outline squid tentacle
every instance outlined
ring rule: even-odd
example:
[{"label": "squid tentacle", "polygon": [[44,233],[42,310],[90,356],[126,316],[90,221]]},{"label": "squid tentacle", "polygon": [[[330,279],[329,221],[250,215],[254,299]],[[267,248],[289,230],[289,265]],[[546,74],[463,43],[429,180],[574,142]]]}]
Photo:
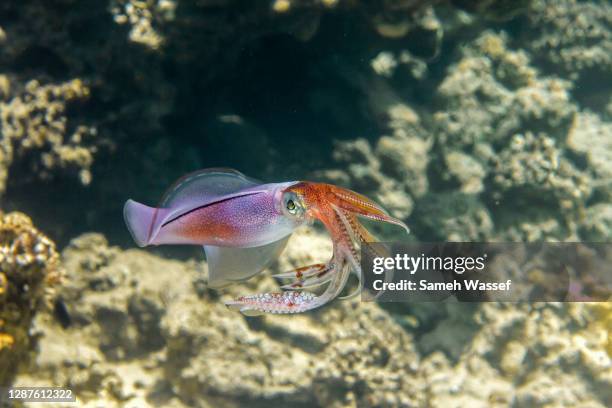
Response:
[{"label": "squid tentacle", "polygon": [[293,270],[273,275],[271,275],[275,278],[280,279],[294,279],[299,281],[311,277],[320,275],[326,273],[327,270],[330,269],[330,263],[327,264],[323,263],[318,263],[311,265],[297,268]]},{"label": "squid tentacle", "polygon": [[334,187],[330,190],[337,200],[337,205],[343,209],[367,218],[375,220],[389,223],[400,226],[409,232],[409,227],[402,221],[389,215],[385,210],[368,198],[362,195],[346,189],[342,189],[337,187]]},{"label": "squid tentacle", "polygon": [[308,287],[318,286],[327,282],[331,279],[330,274],[334,272],[334,265],[333,261],[326,264],[321,263],[295,269],[295,270],[275,275],[274,276],[275,278],[284,279],[291,278],[293,282],[281,286],[282,289],[297,290]]},{"label": "squid tentacle", "polygon": [[[360,244],[376,242],[377,238],[366,228],[359,222],[356,215],[345,211],[345,215],[354,232],[355,230],[356,239]],[[370,246],[366,245],[366,250],[371,252],[373,255],[378,256],[387,257],[389,253],[380,253]]]},{"label": "squid tentacle", "polygon": [[325,274],[321,276],[317,276],[303,280],[281,286],[282,289],[293,290],[300,290],[304,288],[309,288],[319,286],[328,282],[333,278],[327,274],[332,270],[328,269]]},{"label": "squid tentacle", "polygon": [[[350,213],[346,213],[346,217],[356,234],[361,244],[366,243],[376,242],[377,240],[364,226],[360,224],[355,215]],[[389,257],[389,251],[378,251],[379,248],[374,248],[368,245],[364,246],[366,247],[362,247],[372,255],[376,257]]]},{"label": "squid tentacle", "polygon": [[271,293],[267,293],[240,297],[234,301],[226,302],[226,305],[232,309],[236,309],[246,315],[257,315],[263,313],[284,314],[301,313],[322,306],[337,297],[344,287],[348,278],[349,272],[347,263],[345,261],[332,276],[330,283],[326,289],[321,295],[317,296],[311,293],[303,291],[291,291]]},{"label": "squid tentacle", "polygon": [[[340,210],[344,218],[345,222],[350,226],[347,228],[353,232],[355,241],[362,245],[364,243],[377,241],[376,239],[358,220],[356,215],[344,210]],[[388,257],[389,255],[388,251],[384,250],[380,251],[376,248],[366,245],[365,247],[361,246],[363,248],[375,257]],[[342,299],[349,299],[358,295],[362,285],[362,272],[360,268],[357,276],[359,285],[357,289],[349,295],[339,298]],[[393,279],[393,271],[387,271],[383,280],[387,283],[391,282]],[[381,294],[376,294],[373,299],[375,299]]]},{"label": "squid tentacle", "polygon": [[[316,264],[275,275],[278,279],[290,279],[293,281],[280,287],[289,290],[284,292],[267,293],[241,297],[225,304],[248,315],[264,313],[299,313],[319,307],[339,296],[346,284],[350,274],[354,273],[359,281],[358,289],[341,299],[352,298],[360,293],[362,276],[359,247],[364,243],[376,241],[375,237],[360,223],[358,217],[363,217],[400,226],[409,231],[405,223],[391,216],[382,208],[366,197],[352,191],[329,185],[314,185],[304,182],[292,187],[304,195],[310,195],[313,210],[311,216],[320,220],[331,233],[334,244],[333,256],[327,264]],[[320,285],[328,283],[324,291],[319,296],[301,289]],[[368,246],[368,250],[379,256],[378,251]],[[386,274],[385,281],[389,280],[392,275]]]},{"label": "squid tentacle", "polygon": [[233,301],[226,302],[226,306],[231,309],[238,310],[242,313],[249,316],[258,315],[264,313],[283,314],[298,313],[314,308],[308,306],[318,298],[314,294],[303,291],[287,291],[285,292],[276,292],[242,296]]},{"label": "squid tentacle", "polygon": [[340,236],[337,243],[341,249],[345,252],[349,260],[355,269],[359,269],[359,255],[355,247],[353,237],[355,234],[342,211],[334,205],[331,205],[334,211],[335,219],[339,228]]},{"label": "squid tentacle", "polygon": [[355,223],[351,222],[351,214],[334,206],[333,207],[336,213],[336,217],[340,224],[341,230],[347,245],[349,248],[349,259],[352,265],[351,270],[357,278],[358,282],[357,288],[353,292],[346,296],[339,297],[339,299],[345,300],[353,298],[361,293],[362,279],[362,271],[359,263],[360,255],[357,250],[356,246],[359,242],[359,233],[355,228]]},{"label": "squid tentacle", "polygon": [[359,222],[356,215],[345,210],[343,212],[344,216],[345,214],[346,219],[354,232],[356,236],[356,240],[363,242],[373,242],[377,239],[362,225]]}]

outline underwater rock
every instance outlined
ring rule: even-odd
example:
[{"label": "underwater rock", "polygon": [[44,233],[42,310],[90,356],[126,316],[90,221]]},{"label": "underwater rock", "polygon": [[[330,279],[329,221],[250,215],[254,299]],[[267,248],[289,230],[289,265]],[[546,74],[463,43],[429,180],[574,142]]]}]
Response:
[{"label": "underwater rock", "polygon": [[0,384],[6,385],[11,383],[19,365],[27,360],[28,354],[35,342],[30,329],[31,322],[36,314],[50,299],[55,288],[60,281],[62,274],[59,256],[52,241],[34,227],[31,221],[25,214],[13,212],[6,214],[0,213]]},{"label": "underwater rock", "polygon": [[518,15],[528,11],[528,7],[533,0],[481,0],[477,1],[469,0],[450,0],[456,6],[477,14],[487,19],[495,21],[507,21]]},{"label": "underwater rock", "polygon": [[594,180],[593,185],[596,194],[612,199],[612,137],[612,122],[602,120],[596,115],[587,111],[578,113],[575,117],[567,137],[567,146],[569,150],[585,159],[589,170]]},{"label": "underwater rock", "polygon": [[[367,96],[369,114],[378,121],[382,134],[375,140],[344,141],[337,143],[334,158],[344,170],[335,168],[329,171],[335,179],[387,202],[391,210],[392,195],[406,194],[428,208],[430,204],[420,198],[427,194],[453,194],[457,191],[475,195],[473,199],[484,211],[497,220],[494,229],[490,220],[482,231],[462,235],[466,237],[513,239],[543,237],[562,240],[578,236],[577,227],[588,202],[592,204],[608,198],[609,186],[605,156],[609,150],[607,142],[600,138],[607,133],[607,123],[584,111],[573,97],[573,84],[567,80],[548,75],[525,49],[513,49],[514,39],[508,32],[484,30],[474,39],[457,47],[456,55],[446,67],[446,72],[437,85],[432,105],[422,105],[405,96],[395,84],[414,79],[414,75],[398,69],[401,65],[397,51],[382,51],[370,61],[374,77],[361,76],[355,83]],[[428,223],[413,215],[416,236],[449,237],[440,226],[419,230],[419,225],[425,227]],[[517,216],[516,206],[522,208],[535,199],[548,209],[519,212],[520,222],[507,222]],[[407,205],[393,210],[398,217],[411,217],[412,206]],[[422,86],[427,86],[427,80],[421,77]]]},{"label": "underwater rock", "polygon": [[175,11],[178,5],[174,0],[147,1],[112,0],[110,6],[111,13],[115,22],[120,25],[128,24],[130,26],[129,37],[130,41],[143,45],[153,50],[158,50],[163,44],[163,36],[158,31],[158,26],[166,22],[171,22],[175,17]]},{"label": "underwater rock", "polygon": [[459,183],[461,192],[468,194],[474,194],[482,192],[484,187],[483,180],[486,175],[486,171],[481,163],[469,155],[459,151],[449,151],[445,156],[445,160],[448,171]]},{"label": "underwater rock", "polygon": [[[486,31],[460,49],[459,61],[448,69],[448,74],[438,86],[436,98],[444,109],[433,113],[433,124],[436,134],[434,151],[444,158],[444,167],[428,174],[441,178],[430,180],[430,185],[442,185],[446,189],[456,187],[447,183],[452,180],[461,191],[481,194],[480,200],[494,215],[496,227],[489,232],[503,239],[565,239],[578,236],[576,227],[588,201],[602,196],[599,191],[607,188],[606,177],[593,172],[594,166],[587,159],[588,169],[581,157],[587,156],[585,138],[600,140],[590,134],[605,134],[605,128],[588,114],[581,112],[571,96],[572,83],[558,78],[543,76],[524,50],[511,50],[508,46],[510,39],[507,33]],[[594,142],[600,146],[595,155],[606,154],[605,142]],[[533,201],[542,202],[542,209],[536,209]],[[518,215],[516,207],[524,209]],[[593,159],[602,164],[602,159]],[[524,221],[517,222],[517,216]]]},{"label": "underwater rock", "polygon": [[429,187],[426,173],[429,162],[429,151],[431,147],[431,143],[421,138],[413,136],[402,137],[400,136],[383,136],[378,141],[376,148],[376,153],[381,163],[381,170],[386,174],[400,181],[411,195],[415,197],[419,197],[426,193]]},{"label": "underwater rock", "polygon": [[585,241],[594,242],[609,242],[612,238],[612,205],[604,203],[600,203],[587,207],[579,226],[580,230],[580,235]]}]

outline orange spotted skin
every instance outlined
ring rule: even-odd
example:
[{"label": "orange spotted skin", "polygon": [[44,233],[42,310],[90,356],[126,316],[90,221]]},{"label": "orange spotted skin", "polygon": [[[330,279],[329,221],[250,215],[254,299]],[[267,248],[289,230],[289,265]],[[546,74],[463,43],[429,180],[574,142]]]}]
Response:
[{"label": "orange spotted skin", "polygon": [[232,241],[240,232],[240,228],[235,224],[228,222],[219,222],[213,223],[208,220],[215,216],[216,209],[212,208],[207,210],[200,211],[192,216],[191,215],[184,217],[176,222],[176,226],[172,225],[185,237],[196,242],[204,242],[212,237],[220,242]]},{"label": "orange spotted skin", "polygon": [[334,243],[344,248],[350,247],[350,239],[343,230],[341,225],[338,221],[334,206],[338,206],[339,200],[337,196],[334,192],[338,188],[332,185],[323,183],[301,182],[287,189],[301,197],[305,204],[307,217],[316,219],[323,223],[330,235]]},{"label": "orange spotted skin", "polygon": [[390,216],[378,205],[366,197],[353,191],[329,184],[303,181],[293,184],[285,189],[283,193],[291,193],[298,197],[301,205],[304,209],[306,218],[319,220],[328,231],[334,244],[332,258],[325,264],[316,264],[298,268],[291,272],[280,274],[275,277],[282,279],[293,279],[292,283],[283,286],[281,288],[300,291],[305,288],[327,284],[325,291],[317,296],[307,292],[302,292],[298,295],[293,295],[289,292],[271,293],[242,297],[226,304],[230,307],[247,314],[266,313],[299,313],[319,307],[339,296],[347,282],[349,274],[353,271],[360,279],[361,273],[359,248],[361,243],[374,241],[374,236],[358,221],[359,217],[395,224],[408,230],[407,226],[401,221]]},{"label": "orange spotted skin", "polygon": [[293,192],[302,198],[306,204],[307,216],[320,220],[329,231],[333,239],[341,235],[344,227],[338,223],[337,211],[345,211],[351,222],[359,225],[359,230],[363,232],[364,237],[373,238],[371,234],[357,221],[355,216],[360,216],[378,221],[388,222],[402,227],[407,228],[404,223],[389,216],[382,208],[366,197],[353,191],[329,184],[324,183],[300,182],[288,188],[287,191]]},{"label": "orange spotted skin", "polygon": [[293,192],[303,199],[305,204],[306,204],[307,216],[318,219],[327,227],[331,224],[328,220],[326,215],[333,213],[330,199],[334,199],[331,190],[333,186],[323,183],[301,182],[289,188],[286,190]]}]

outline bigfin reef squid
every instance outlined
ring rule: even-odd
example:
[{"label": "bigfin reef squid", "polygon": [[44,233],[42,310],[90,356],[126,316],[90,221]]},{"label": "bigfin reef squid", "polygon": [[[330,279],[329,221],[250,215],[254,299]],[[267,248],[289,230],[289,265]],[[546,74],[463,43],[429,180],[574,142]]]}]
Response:
[{"label": "bigfin reef squid", "polygon": [[[359,221],[359,217],[395,224],[409,231],[405,223],[391,216],[377,204],[360,194],[331,184],[302,181],[263,184],[232,169],[215,168],[197,171],[182,177],[166,192],[157,208],[150,207],[130,199],[124,205],[124,218],[131,235],[138,246],[170,244],[184,244],[203,245],[207,260],[210,287],[218,288],[247,279],[260,272],[280,255],[294,230],[317,219],[325,226],[333,242],[333,254],[328,262],[305,266],[274,276],[280,279],[291,280],[281,288],[287,291],[244,296],[226,303],[229,307],[250,316],[265,313],[300,313],[322,306],[340,295],[352,271],[361,280],[360,249],[361,242],[372,242],[376,239]],[[326,288],[318,295],[303,290],[325,284]]]}]

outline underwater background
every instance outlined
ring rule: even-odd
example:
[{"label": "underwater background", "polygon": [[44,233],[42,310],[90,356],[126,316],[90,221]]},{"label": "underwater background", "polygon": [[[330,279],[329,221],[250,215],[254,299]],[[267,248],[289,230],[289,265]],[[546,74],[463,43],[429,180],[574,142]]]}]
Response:
[{"label": "underwater background", "polygon": [[[612,407],[612,303],[371,303],[337,300],[318,310],[295,316],[246,317],[225,308],[224,302],[238,295],[278,289],[269,270],[240,285],[217,291],[208,288],[206,263],[199,247],[136,248],[122,220],[122,206],[128,197],[153,205],[176,178],[203,167],[231,167],[266,182],[305,180],[330,182],[368,195],[412,228],[408,239],[392,228],[375,230],[380,238],[420,241],[610,241],[612,237],[612,5],[609,1],[545,0],[252,0],[2,0],[0,10],[0,385],[65,387],[74,390],[80,407],[278,407],[490,407]],[[324,230],[317,225],[299,230],[272,271],[280,272],[327,258],[332,244]]]}]

